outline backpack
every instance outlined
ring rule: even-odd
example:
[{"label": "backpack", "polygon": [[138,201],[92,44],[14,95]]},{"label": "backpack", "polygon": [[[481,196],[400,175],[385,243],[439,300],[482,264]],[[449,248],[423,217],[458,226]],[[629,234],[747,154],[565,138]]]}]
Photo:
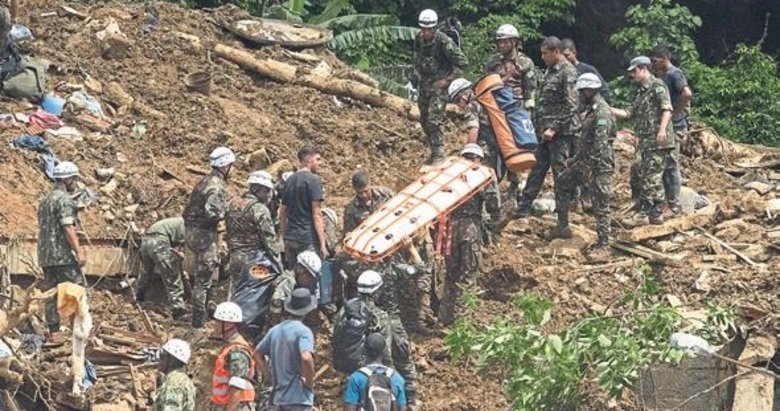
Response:
[{"label": "backpack", "polygon": [[438,29],[452,39],[458,47],[462,47],[461,41],[462,39],[462,25],[460,21],[455,17],[448,17],[440,22],[438,25]]},{"label": "backpack", "polygon": [[397,404],[397,400],[393,392],[391,378],[394,372],[393,369],[381,367],[385,369],[383,370],[378,366],[361,367],[359,371],[368,377],[368,380],[362,406],[362,411],[395,411],[398,409]]},{"label": "backpack", "polygon": [[10,97],[20,99],[26,99],[31,102],[37,102],[41,100],[46,89],[47,65],[43,60],[28,56],[22,56],[16,67],[18,71],[2,82],[3,93]]},{"label": "backpack", "polygon": [[353,298],[344,304],[335,321],[332,339],[332,357],[334,369],[344,373],[350,374],[365,364],[365,339],[369,331],[369,327],[372,320],[372,315],[365,303],[358,298]]}]

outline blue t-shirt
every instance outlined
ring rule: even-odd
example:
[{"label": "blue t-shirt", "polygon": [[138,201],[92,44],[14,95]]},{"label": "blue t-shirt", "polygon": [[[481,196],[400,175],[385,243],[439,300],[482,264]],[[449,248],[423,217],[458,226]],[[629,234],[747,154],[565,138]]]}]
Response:
[{"label": "blue t-shirt", "polygon": [[298,320],[285,320],[270,329],[257,346],[257,351],[262,355],[270,357],[270,361],[274,395],[272,401],[272,405],[299,405],[314,406],[314,395],[312,390],[306,387],[303,383],[301,353],[306,352],[314,352],[314,339],[312,331]]},{"label": "blue t-shirt", "polygon": [[[368,387],[368,378],[365,374],[358,370],[351,374],[347,381],[347,384],[344,396],[344,402],[348,405],[361,405],[365,399],[364,397]],[[393,393],[395,396],[398,407],[402,407],[406,405],[405,389],[404,388],[405,382],[403,378],[399,373],[394,371],[390,379]],[[371,368],[377,367],[377,371],[382,372],[388,368],[381,365],[373,364],[367,366]]]}]

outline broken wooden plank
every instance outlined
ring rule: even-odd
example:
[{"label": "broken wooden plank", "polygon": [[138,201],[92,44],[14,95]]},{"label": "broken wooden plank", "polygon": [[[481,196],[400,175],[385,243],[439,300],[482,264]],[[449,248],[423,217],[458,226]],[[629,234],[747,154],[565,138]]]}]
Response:
[{"label": "broken wooden plank", "polygon": [[610,244],[612,247],[625,252],[642,257],[652,262],[678,267],[682,266],[679,256],[672,256],[662,253],[656,251],[640,245],[620,241],[616,241]]},{"label": "broken wooden plank", "polygon": [[659,225],[647,225],[639,227],[619,233],[616,237],[620,241],[636,243],[647,240],[666,236],[674,234],[678,232],[690,230],[696,226],[700,226],[707,225],[712,219],[716,212],[717,204],[711,204],[706,207],[695,211],[691,214],[667,220]]},{"label": "broken wooden plank", "polygon": [[753,267],[757,267],[759,265],[742,253],[729,245],[708,232],[700,226],[697,225],[697,227],[706,237],[715,242],[724,248],[733,253]]},{"label": "broken wooden plank", "polygon": [[134,332],[110,326],[106,325],[102,325],[102,330],[108,333],[122,337],[132,339],[136,341],[141,344],[146,343],[151,344],[155,344],[159,341],[156,337],[145,333]]}]

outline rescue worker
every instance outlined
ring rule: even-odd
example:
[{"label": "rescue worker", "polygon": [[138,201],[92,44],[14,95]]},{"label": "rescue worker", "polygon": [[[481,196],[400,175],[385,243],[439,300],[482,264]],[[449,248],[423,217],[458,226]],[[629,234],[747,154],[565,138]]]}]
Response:
[{"label": "rescue worker", "polygon": [[610,227],[609,200],[611,193],[611,178],[614,167],[612,144],[616,136],[616,125],[609,106],[600,93],[602,82],[594,73],[585,73],[578,78],[576,85],[582,103],[585,108],[582,121],[582,131],[579,148],[576,155],[567,162],[567,168],[561,172],[555,182],[556,209],[558,220],[556,229],[551,233],[550,238],[570,238],[572,234],[569,224],[568,214],[575,188],[589,181],[589,190],[592,194],[593,208],[596,219],[596,228],[598,239],[592,257],[604,257],[608,252],[608,247]]},{"label": "rescue worker", "polygon": [[223,302],[217,306],[214,312],[213,336],[226,343],[218,355],[215,362],[212,380],[211,411],[255,411],[255,390],[253,384],[255,377],[255,361],[252,348],[239,332],[239,327],[243,318],[243,313],[240,307],[232,302]]},{"label": "rescue worker", "polygon": [[633,227],[649,223],[658,224],[663,223],[662,206],[664,202],[663,175],[666,160],[677,145],[672,125],[672,106],[669,92],[664,82],[653,75],[651,71],[651,60],[645,56],[640,56],[631,60],[628,70],[637,86],[631,109],[612,109],[613,114],[617,119],[632,118],[635,123],[634,131],[637,135],[639,146],[637,152],[641,159],[639,174],[639,211],[631,218],[623,222],[626,226]]},{"label": "rescue worker", "polygon": [[219,262],[217,253],[218,231],[218,225],[224,218],[228,208],[227,181],[229,177],[232,165],[235,161],[235,154],[229,148],[219,147],[212,152],[209,157],[212,172],[199,181],[194,188],[183,214],[185,229],[185,243],[195,265],[192,277],[192,325],[196,328],[205,327],[206,319],[207,299],[209,298],[212,281],[216,274]]},{"label": "rescue worker", "polygon": [[600,91],[600,95],[604,100],[608,100],[609,86],[597,69],[593,66],[579,60],[579,57],[575,42],[571,39],[565,38],[561,40],[563,49],[562,52],[564,56],[576,69],[579,75],[590,73],[596,75],[602,84]]},{"label": "rescue worker", "polygon": [[437,30],[438,16],[434,10],[426,9],[421,12],[418,19],[420,30],[414,41],[415,65],[415,77],[412,82],[419,90],[418,106],[420,113],[420,123],[427,137],[430,148],[430,155],[425,164],[437,164],[444,160],[444,138],[443,129],[444,117],[447,101],[446,91],[451,81],[461,76],[461,72],[468,63],[466,56],[458,46],[444,33]]},{"label": "rescue worker", "polygon": [[190,345],[183,340],[174,338],[166,342],[162,347],[158,366],[160,371],[165,374],[160,387],[157,391],[152,408],[153,411],[194,411],[196,403],[196,389],[186,370],[191,354]]},{"label": "rescue worker", "polygon": [[[39,204],[37,213],[38,223],[38,242],[37,246],[38,262],[44,273],[44,286],[46,290],[56,287],[60,283],[69,282],[86,287],[82,268],[86,263],[86,254],[78,238],[77,229],[79,223],[77,206],[71,195],[78,189],[79,169],[73,162],[63,161],[54,168],[53,177],[55,182],[52,191],[43,198]],[[55,296],[46,301],[45,310],[46,321],[50,333],[60,332],[60,320]]]},{"label": "rescue worker", "polygon": [[[439,228],[445,230],[446,243],[451,243],[450,249],[444,251],[446,271],[445,288],[439,311],[439,319],[445,325],[450,325],[454,322],[456,314],[456,305],[458,301],[461,286],[473,287],[477,285],[478,276],[482,260],[483,218],[483,209],[487,211],[490,216],[489,226],[497,225],[500,217],[500,211],[498,194],[494,185],[488,185],[485,189],[454,210],[450,215],[446,226]],[[462,157],[480,164],[485,155],[479,145],[471,143],[465,145],[461,152]]]},{"label": "rescue worker", "polygon": [[541,132],[541,141],[536,150],[537,163],[530,172],[525,186],[522,192],[515,215],[516,218],[522,218],[530,214],[532,203],[540,191],[548,170],[552,168],[554,178],[565,168],[565,161],[572,156],[580,128],[578,113],[578,96],[575,86],[578,75],[573,65],[567,61],[562,52],[562,42],[556,37],[552,36],[545,38],[541,44],[542,57],[547,65],[539,95],[539,105],[535,115],[536,120],[535,129]]},{"label": "rescue worker", "polygon": [[226,217],[226,240],[230,255],[228,268],[231,278],[236,280],[248,260],[257,257],[260,253],[270,260],[279,263],[281,262],[281,244],[276,232],[270,211],[267,206],[273,192],[274,184],[270,173],[263,171],[255,171],[248,176],[248,191],[240,197],[234,198],[230,203]]},{"label": "rescue worker", "polygon": [[361,224],[366,218],[377,210],[380,205],[389,199],[394,195],[393,191],[388,188],[381,186],[372,185],[370,176],[368,172],[364,170],[356,171],[352,176],[351,182],[354,192],[354,196],[347,205],[344,210],[344,219],[343,230],[345,234],[351,232]]},{"label": "rescue worker", "polygon": [[286,271],[275,280],[274,285],[274,291],[271,300],[271,314],[277,319],[272,323],[277,323],[280,319],[284,303],[295,288],[307,288],[313,295],[317,295],[318,278],[322,265],[322,261],[316,252],[309,250],[299,253],[296,259],[296,263],[291,271]]},{"label": "rescue worker", "polygon": [[388,380],[390,386],[379,386],[393,395],[392,410],[406,411],[405,382],[399,373],[388,366],[384,366],[383,354],[387,345],[384,336],[378,333],[371,333],[365,339],[365,345],[366,365],[350,375],[347,381],[344,396],[344,406],[347,411],[358,411],[365,410],[368,403],[372,400],[380,400],[385,398],[374,398],[371,391],[373,378],[374,375],[384,375]]},{"label": "rescue worker", "polygon": [[136,294],[136,301],[144,302],[151,278],[155,275],[159,275],[163,283],[168,301],[172,309],[172,315],[175,320],[186,313],[184,298],[184,293],[181,264],[183,259],[184,231],[184,221],[182,217],[172,217],[158,221],[148,228],[141,238],[140,256],[142,271],[139,277]]}]

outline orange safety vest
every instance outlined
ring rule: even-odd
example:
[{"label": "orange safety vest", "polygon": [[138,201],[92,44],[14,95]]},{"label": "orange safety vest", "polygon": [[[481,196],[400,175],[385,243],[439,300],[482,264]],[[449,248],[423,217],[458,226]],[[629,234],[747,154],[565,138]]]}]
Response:
[{"label": "orange safety vest", "polygon": [[[212,386],[212,395],[211,400],[213,404],[220,405],[227,405],[229,402],[229,383],[231,376],[226,366],[227,355],[236,348],[247,351],[250,360],[249,379],[253,379],[255,371],[255,362],[251,352],[251,347],[241,342],[227,344],[220,353],[216,359],[213,373]],[[242,389],[241,402],[253,402],[255,399],[255,391],[253,386],[251,389]]]}]

